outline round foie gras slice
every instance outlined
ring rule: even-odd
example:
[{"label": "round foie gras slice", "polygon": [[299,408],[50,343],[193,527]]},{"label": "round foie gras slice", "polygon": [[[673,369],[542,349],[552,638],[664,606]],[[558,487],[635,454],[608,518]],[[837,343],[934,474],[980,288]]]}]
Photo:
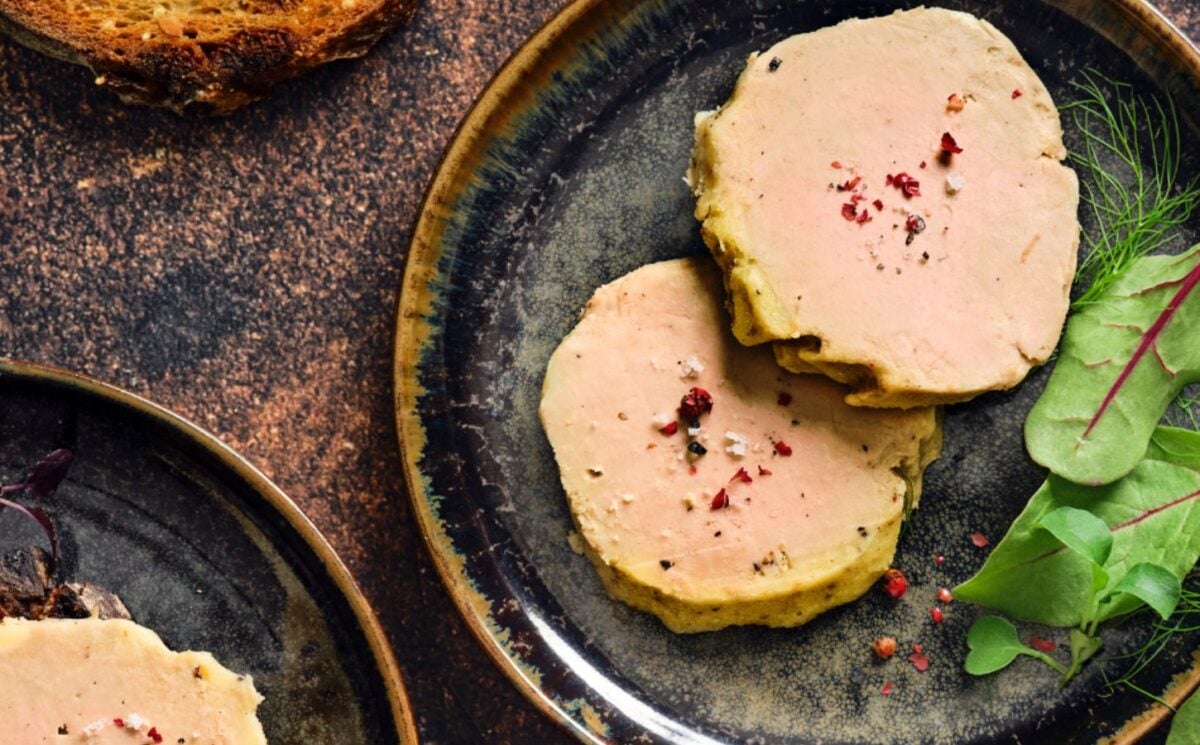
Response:
[{"label": "round foie gras slice", "polygon": [[1011,42],[989,23],[963,13],[923,8],[867,20],[854,20],[787,39],[750,59],[730,98],[719,110],[698,115],[693,159],[689,173],[704,240],[724,272],[735,336],[746,345],[774,342],[779,363],[793,371],[822,373],[853,387],[847,402],[859,406],[906,407],[965,400],[986,391],[1013,387],[1052,352],[1064,323],[1079,241],[1077,178],[1066,165],[1059,116],[1048,92]]},{"label": "round foie gras slice", "polygon": [[74,742],[101,745],[186,742],[207,745],[264,745],[267,741],[255,713],[261,699],[250,678],[226,670],[208,652],[171,652],[154,632],[127,620],[72,619],[22,620],[9,618],[0,623],[0,680],[7,681],[0,699],[0,744],[27,745]]},{"label": "round foie gras slice", "polygon": [[823,377],[791,374],[777,366],[768,347],[745,348],[732,337],[721,304],[721,275],[708,259],[683,259],[649,265],[597,290],[579,323],[550,357],[539,414],[554,451],[582,547],[613,597],[656,615],[674,632],[698,632],[741,624],[795,626],[863,594],[890,565],[904,513],[919,497],[922,471],[941,447],[939,419],[936,409],[884,410],[851,407],[844,402],[845,388]]}]

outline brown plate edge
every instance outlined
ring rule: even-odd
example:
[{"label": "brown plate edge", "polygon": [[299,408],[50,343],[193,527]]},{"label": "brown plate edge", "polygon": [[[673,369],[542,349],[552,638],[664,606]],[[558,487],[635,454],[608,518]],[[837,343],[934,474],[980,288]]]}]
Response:
[{"label": "brown plate edge", "polygon": [[373,610],[348,570],[317,528],[288,496],[254,466],[215,436],[193,422],[138,395],[84,374],[41,363],[0,357],[0,379],[15,378],[33,382],[47,382],[96,397],[148,418],[169,429],[211,454],[243,480],[293,527],[322,562],[335,585],[348,602],[366,639],[389,696],[389,703],[401,745],[416,745],[420,741],[401,672],[390,644]]},{"label": "brown plate edge", "polygon": [[[624,6],[629,0],[573,0],[552,16],[509,57],[482,90],[451,137],[423,197],[409,247],[398,298],[393,343],[393,390],[398,441],[407,490],[423,537],[442,580],[466,625],[496,666],[537,709],[563,729],[592,742],[605,742],[602,732],[583,729],[569,713],[558,707],[488,629],[489,604],[462,571],[463,563],[431,507],[419,470],[425,435],[415,404],[423,390],[417,378],[417,363],[431,331],[422,318],[434,308],[430,280],[436,275],[448,206],[469,186],[466,176],[483,158],[483,145],[491,132],[501,131],[524,109],[520,104],[572,50]],[[1098,6],[1123,15],[1167,52],[1181,73],[1200,87],[1200,48],[1147,0],[1046,0],[1078,19],[1094,12]],[[1200,684],[1200,652],[1195,651],[1193,667],[1178,674],[1162,698],[1168,705],[1153,703],[1097,745],[1132,745],[1156,729]]]}]

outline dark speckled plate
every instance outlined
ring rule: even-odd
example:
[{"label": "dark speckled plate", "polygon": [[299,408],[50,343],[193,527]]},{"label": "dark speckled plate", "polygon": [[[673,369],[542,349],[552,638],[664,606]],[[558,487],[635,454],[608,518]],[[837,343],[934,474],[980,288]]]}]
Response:
[{"label": "dark speckled plate", "polygon": [[[400,674],[384,635],[342,563],[291,501],[255,469],[215,439],[189,423],[137,397],[81,376],[0,358],[0,483],[16,483],[44,454],[57,447],[71,447],[77,455],[65,483],[44,505],[54,515],[63,543],[63,578],[104,585],[121,596],[136,621],[156,631],[170,648],[208,650],[229,669],[251,674],[265,700],[258,712],[271,745],[348,745],[415,744],[417,739]],[[10,510],[0,516],[0,552],[45,541],[36,527]]]},{"label": "dark speckled plate", "polygon": [[[400,307],[396,348],[398,423],[413,501],[441,573],[477,637],[532,701],[584,739],[617,741],[855,743],[1091,742],[1106,734],[1131,742],[1156,726],[1166,711],[1127,691],[1104,697],[1103,673],[1119,671],[1119,663],[1094,664],[1064,692],[1038,663],[1024,658],[999,675],[976,680],[963,673],[964,636],[978,609],[952,603],[940,627],[928,620],[936,588],[961,582],[981,565],[986,552],[971,545],[973,530],[997,540],[1043,478],[1024,453],[1020,424],[1046,379],[1042,370],[1011,394],[989,395],[946,411],[946,451],[929,472],[922,506],[901,542],[896,560],[915,581],[909,597],[897,605],[874,593],[795,630],[737,629],[691,636],[671,635],[656,619],[608,599],[587,561],[567,546],[571,523],[551,452],[535,416],[545,363],[594,289],[648,262],[704,252],[682,176],[689,158],[693,113],[725,101],[747,55],[788,35],[912,5],[894,0],[580,0],[541,30],[501,71],[463,124],[433,184],[413,241]],[[946,5],[986,17],[1012,38],[1059,101],[1071,99],[1069,82],[1088,66],[1151,91],[1170,91],[1188,120],[1200,121],[1200,55],[1149,7],[1132,0],[957,0]],[[1167,696],[1179,697],[1196,684],[1190,654],[1198,640],[1180,638],[1142,682],[1150,690],[1163,691],[1176,673],[1184,673]],[[883,632],[924,647],[933,664],[922,674],[900,657],[886,664],[872,661],[870,642]],[[1109,650],[1129,649],[1144,637],[1145,626],[1132,622],[1107,634]],[[885,680],[896,681],[892,696],[879,694]]]}]

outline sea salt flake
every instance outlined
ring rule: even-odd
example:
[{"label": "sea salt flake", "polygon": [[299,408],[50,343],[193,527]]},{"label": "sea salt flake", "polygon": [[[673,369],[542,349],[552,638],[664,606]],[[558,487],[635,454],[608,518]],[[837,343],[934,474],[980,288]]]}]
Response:
[{"label": "sea salt flake", "polygon": [[964,188],[965,184],[965,179],[959,172],[952,172],[946,176],[945,189],[948,194],[956,194]]},{"label": "sea salt flake", "polygon": [[105,720],[97,720],[87,725],[82,728],[82,733],[84,737],[90,739],[96,736],[105,728],[106,724]]},{"label": "sea salt flake", "polygon": [[745,436],[735,432],[727,431],[724,436],[730,444],[726,446],[726,452],[736,457],[742,457],[746,455],[748,442]]},{"label": "sea salt flake", "polygon": [[680,363],[681,371],[681,377],[685,379],[695,378],[700,373],[704,371],[704,366],[696,354],[692,354],[687,359]]}]

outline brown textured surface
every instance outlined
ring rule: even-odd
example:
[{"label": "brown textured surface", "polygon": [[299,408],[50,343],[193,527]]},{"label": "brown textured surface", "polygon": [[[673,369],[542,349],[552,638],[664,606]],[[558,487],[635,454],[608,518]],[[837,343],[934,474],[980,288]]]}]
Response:
[{"label": "brown textured surface", "polygon": [[[338,63],[280,87],[269,99],[222,120],[182,119],[167,112],[128,108],[94,86],[86,72],[0,39],[0,340],[0,354],[52,363],[92,374],[150,397],[216,433],[275,479],[323,530],[363,586],[396,647],[422,734],[427,742],[549,742],[567,739],[521,698],[478,648],[455,612],[426,554],[404,495],[391,415],[390,368],[392,312],[409,233],[424,188],[455,125],[496,68],[563,0],[436,0],[421,9],[410,26],[390,36],[363,60]],[[1200,12],[1192,0],[1163,0],[1160,7],[1192,36],[1200,35]]]}]

